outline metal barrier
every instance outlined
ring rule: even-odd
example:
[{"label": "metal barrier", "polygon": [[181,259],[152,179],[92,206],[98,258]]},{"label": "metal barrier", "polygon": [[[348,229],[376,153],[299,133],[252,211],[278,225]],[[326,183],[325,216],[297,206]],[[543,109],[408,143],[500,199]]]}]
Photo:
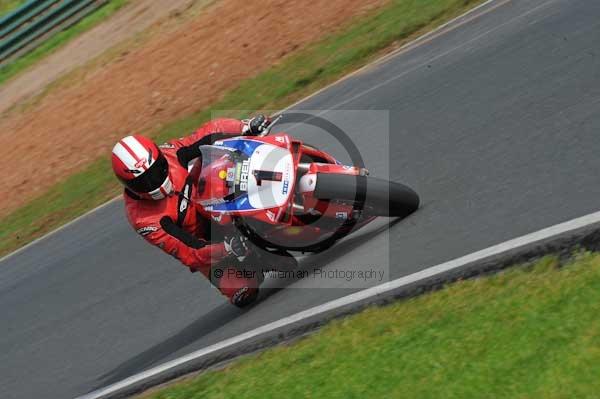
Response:
[{"label": "metal barrier", "polygon": [[15,31],[19,27],[28,21],[32,20],[41,13],[60,0],[47,0],[43,1],[35,0],[29,0],[26,4],[10,13],[0,20],[0,40],[5,39],[7,35]]},{"label": "metal barrier", "polygon": [[108,3],[108,0],[30,0],[22,6],[0,19],[0,66],[3,66],[32,50],[54,34],[71,26],[100,7]]}]

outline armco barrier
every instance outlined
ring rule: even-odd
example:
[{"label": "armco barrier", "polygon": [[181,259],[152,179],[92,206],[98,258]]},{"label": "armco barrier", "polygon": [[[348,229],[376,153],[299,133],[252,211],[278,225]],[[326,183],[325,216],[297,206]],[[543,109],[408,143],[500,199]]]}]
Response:
[{"label": "armco barrier", "polygon": [[5,17],[0,22],[0,40],[4,39],[10,34],[17,30],[21,26],[28,22],[33,20],[60,0],[34,0],[28,2],[24,5]]},{"label": "armco barrier", "polygon": [[7,15],[0,20],[0,66],[3,66],[36,47],[53,34],[70,26],[108,2],[108,0],[31,0],[16,10]]},{"label": "armco barrier", "polygon": [[40,0],[29,0],[24,4],[20,7],[6,14],[0,18],[0,30],[4,30],[6,26],[7,26],[22,18],[22,17],[40,4]]}]

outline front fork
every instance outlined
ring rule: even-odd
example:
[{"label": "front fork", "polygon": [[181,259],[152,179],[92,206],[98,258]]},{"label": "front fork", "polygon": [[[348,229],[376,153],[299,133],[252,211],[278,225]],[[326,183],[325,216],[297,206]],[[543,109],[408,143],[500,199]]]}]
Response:
[{"label": "front fork", "polygon": [[300,177],[298,181],[296,190],[299,194],[301,199],[301,204],[294,200],[293,208],[295,214],[320,214],[325,217],[345,220],[350,219],[354,219],[358,220],[361,216],[361,212],[357,210],[351,205],[347,203],[327,201],[321,200],[314,197],[314,192],[316,187],[319,174],[338,174],[358,176],[369,176],[368,169],[336,164],[313,163],[307,164],[300,163],[297,168],[297,172]]}]

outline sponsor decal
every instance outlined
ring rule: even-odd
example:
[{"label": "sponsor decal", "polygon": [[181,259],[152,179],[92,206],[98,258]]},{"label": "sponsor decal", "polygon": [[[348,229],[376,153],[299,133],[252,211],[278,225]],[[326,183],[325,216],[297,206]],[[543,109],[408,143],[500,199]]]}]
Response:
[{"label": "sponsor decal", "polygon": [[227,171],[223,170],[219,171],[218,175],[221,180],[226,180],[227,176]]},{"label": "sponsor decal", "polygon": [[175,147],[175,145],[170,143],[164,143],[160,145],[159,144],[159,148],[164,149],[174,149]]},{"label": "sponsor decal", "polygon": [[289,163],[288,163],[285,170],[284,175],[282,187],[282,194],[284,195],[288,194],[289,190],[290,178],[290,169],[291,167]]},{"label": "sponsor decal", "polygon": [[139,160],[135,165],[135,168],[138,169],[142,169],[145,165],[146,160],[144,159]]},{"label": "sponsor decal", "polygon": [[186,211],[188,203],[187,199],[183,198],[181,203],[180,205],[179,212],[182,213]]},{"label": "sponsor decal", "polygon": [[143,236],[146,236],[158,230],[158,227],[152,226],[146,226],[137,230],[137,233]]},{"label": "sponsor decal", "polygon": [[224,199],[220,198],[212,198],[214,199],[209,199],[200,201],[200,203],[207,211],[210,210],[212,210],[212,205],[214,205],[221,204],[226,202]]},{"label": "sponsor decal", "polygon": [[188,208],[191,189],[191,182],[192,178],[188,175],[183,191],[179,194],[178,205],[178,215],[176,224],[181,227],[183,224],[186,217]]},{"label": "sponsor decal", "polygon": [[211,216],[213,220],[219,223],[221,222],[222,218],[222,214],[220,214],[217,216],[213,215]]},{"label": "sponsor decal", "polygon": [[336,212],[336,219],[347,220],[348,218],[348,213],[346,212]]},{"label": "sponsor decal", "polygon": [[180,205],[179,210],[180,213],[184,213],[187,209],[188,205],[188,200],[189,196],[190,186],[186,184],[184,188],[183,196],[182,196]]},{"label": "sponsor decal", "polygon": [[266,213],[267,217],[273,222],[275,222],[276,221],[276,217],[275,213],[270,210],[269,209]]},{"label": "sponsor decal", "polygon": [[244,300],[249,289],[248,287],[243,287],[243,288],[234,293],[231,300],[233,304],[237,304],[243,300]]},{"label": "sponsor decal", "polygon": [[236,168],[234,167],[232,168],[228,168],[227,171],[226,181],[228,181],[230,182],[235,180],[236,172]]},{"label": "sponsor decal", "polygon": [[287,194],[289,190],[289,180],[285,180],[283,183],[282,194]]},{"label": "sponsor decal", "polygon": [[241,172],[240,177],[240,182],[239,186],[241,191],[247,191],[248,189],[248,185],[249,165],[249,160],[245,160],[242,164]]},{"label": "sponsor decal", "polygon": [[277,136],[276,135],[275,140],[280,143],[285,143],[285,138],[282,136]]},{"label": "sponsor decal", "polygon": [[234,179],[235,185],[239,185],[241,177],[241,169],[242,169],[241,165],[242,165],[241,163],[237,163],[235,174],[235,181]]}]

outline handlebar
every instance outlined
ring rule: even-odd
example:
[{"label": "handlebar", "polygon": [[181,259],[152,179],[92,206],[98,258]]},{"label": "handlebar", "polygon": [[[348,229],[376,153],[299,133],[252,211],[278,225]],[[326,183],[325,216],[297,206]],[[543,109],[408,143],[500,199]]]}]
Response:
[{"label": "handlebar", "polygon": [[264,137],[269,135],[273,126],[282,119],[283,115],[284,114],[280,114],[280,115],[273,119],[272,120],[268,127],[258,136],[260,137]]}]

